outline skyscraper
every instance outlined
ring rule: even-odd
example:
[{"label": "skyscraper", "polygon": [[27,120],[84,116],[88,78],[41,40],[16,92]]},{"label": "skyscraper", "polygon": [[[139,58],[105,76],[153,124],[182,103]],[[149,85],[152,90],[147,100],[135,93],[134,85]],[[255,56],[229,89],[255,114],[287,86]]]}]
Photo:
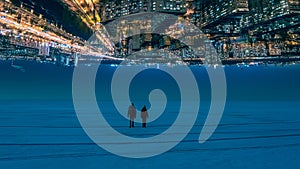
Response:
[{"label": "skyscraper", "polygon": [[249,0],[249,4],[250,10],[249,14],[245,15],[242,20],[243,34],[247,34],[249,42],[253,44],[261,42],[265,43],[267,47],[269,55],[286,55],[295,54],[300,51],[298,39],[299,41],[298,35],[300,31],[300,0]]},{"label": "skyscraper", "polygon": [[273,19],[277,19],[288,16],[300,14],[300,1],[298,0],[249,0],[249,5],[250,11],[249,15],[245,15],[245,26],[251,26],[259,23],[266,22]]},{"label": "skyscraper", "polygon": [[125,16],[136,13],[145,12],[164,12],[178,14],[184,14],[186,11],[185,4],[186,0],[120,0],[112,0],[110,1],[102,1],[101,6],[101,16],[102,22],[106,22],[110,20],[113,20],[120,17]]},{"label": "skyscraper", "polygon": [[231,40],[232,42],[240,37],[241,25],[240,23],[243,15],[249,12],[248,0],[203,0],[195,3],[196,4],[194,13],[195,17],[195,24],[201,28],[204,33],[206,33],[213,42],[218,51],[221,57],[227,57],[229,56]]}]

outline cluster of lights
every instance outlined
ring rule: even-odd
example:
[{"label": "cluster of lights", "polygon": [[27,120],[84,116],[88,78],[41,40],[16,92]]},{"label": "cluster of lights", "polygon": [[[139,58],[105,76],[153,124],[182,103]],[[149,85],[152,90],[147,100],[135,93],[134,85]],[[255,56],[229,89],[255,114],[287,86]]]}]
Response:
[{"label": "cluster of lights", "polygon": [[[34,14],[33,10],[27,10],[21,4],[21,7],[17,7],[5,0],[0,6],[1,11],[0,14],[0,34],[5,37],[9,38],[11,44],[32,48],[41,49],[41,48],[49,50],[49,47],[59,48],[66,52],[70,52],[75,50],[80,51],[82,47],[77,43],[83,44],[84,42],[61,29],[56,27],[52,24],[47,24],[47,21],[40,16]],[[20,14],[21,18],[15,17]]]},{"label": "cluster of lights", "polygon": [[79,16],[82,20],[84,22],[91,28],[101,21],[100,14],[99,16],[100,10],[100,4],[99,0],[61,0],[64,4],[68,6],[68,8]]},{"label": "cluster of lights", "polygon": [[117,19],[116,18],[140,12],[167,12],[184,13],[186,12],[185,1],[183,0],[154,0],[150,1],[146,0],[123,0],[119,1],[115,0],[112,0],[103,5],[102,8],[103,13],[102,13],[101,17],[104,21],[108,20]]},{"label": "cluster of lights", "polygon": [[[258,11],[258,9],[253,9],[251,13],[249,15],[245,16],[242,22],[244,23],[245,27],[247,27],[264,22],[265,22],[269,20],[279,18],[286,15],[294,13],[299,13],[300,11],[300,2],[295,0],[282,0],[276,3],[275,2],[263,1],[263,6],[265,7],[261,10],[263,11]],[[284,25],[281,26],[285,27]]]},{"label": "cluster of lights", "polygon": [[201,23],[202,21],[201,26],[206,26],[220,19],[232,14],[243,13],[249,11],[248,5],[248,1],[244,0],[225,0],[223,1],[217,2],[213,1],[211,4],[206,6],[200,11],[202,16],[203,17]]},{"label": "cluster of lights", "polygon": [[[26,47],[24,51],[28,49],[39,49],[39,55],[49,56],[50,47],[55,48],[59,48],[62,52],[67,54],[71,52],[80,52],[81,55],[101,55],[101,52],[95,50],[91,50],[84,46],[85,42],[79,38],[72,35],[73,34],[68,33],[54,25],[52,23],[50,24],[44,19],[42,15],[36,15],[33,10],[34,9],[28,10],[22,4],[20,8],[8,1],[1,0],[0,9],[0,35],[8,39],[10,44]],[[97,39],[100,40],[110,51],[110,55],[113,50],[113,46],[105,29],[102,29],[102,25],[99,23],[97,23],[91,27],[97,30]],[[83,2],[86,2],[90,4],[96,2],[95,0],[91,1],[91,0]],[[82,1],[75,1],[82,5]],[[20,17],[16,17],[19,15]]]}]

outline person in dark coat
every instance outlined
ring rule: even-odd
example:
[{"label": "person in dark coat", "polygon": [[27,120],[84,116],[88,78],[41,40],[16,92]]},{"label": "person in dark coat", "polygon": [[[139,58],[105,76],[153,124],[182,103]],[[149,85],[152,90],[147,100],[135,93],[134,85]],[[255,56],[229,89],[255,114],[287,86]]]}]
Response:
[{"label": "person in dark coat", "polygon": [[142,125],[143,128],[146,128],[146,122],[148,117],[149,117],[146,106],[144,106],[141,111]]}]

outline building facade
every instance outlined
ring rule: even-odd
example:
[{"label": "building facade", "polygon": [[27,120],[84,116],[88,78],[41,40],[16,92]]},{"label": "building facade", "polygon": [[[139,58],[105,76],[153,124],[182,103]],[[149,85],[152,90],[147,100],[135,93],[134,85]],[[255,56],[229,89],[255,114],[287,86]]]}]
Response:
[{"label": "building facade", "polygon": [[266,53],[265,55],[272,56],[285,56],[298,55],[300,52],[299,36],[300,28],[300,0],[250,0],[249,7],[250,10],[248,14],[244,16],[242,20],[243,34],[247,35],[246,37],[252,48],[254,48],[260,44],[264,46]]},{"label": "building facade", "polygon": [[105,22],[116,19],[120,17],[125,16],[136,13],[145,12],[165,12],[179,14],[184,14],[186,11],[185,4],[186,0],[120,0],[113,0],[109,1],[102,1],[101,8],[101,16],[102,22]]},{"label": "building facade", "polygon": [[[217,50],[220,58],[226,58],[230,57],[237,58],[255,57],[276,56],[288,56],[300,54],[300,0],[120,0],[122,1],[112,0],[101,5],[101,18],[104,23],[121,17],[136,13],[147,12],[161,12],[179,15],[190,21],[201,29],[209,38]],[[143,42],[137,40],[136,36],[129,46],[131,50],[142,48]],[[170,44],[168,38],[164,37],[159,40],[159,48],[165,44]],[[142,40],[148,42],[153,41],[149,34],[143,36]],[[129,27],[128,30],[135,30],[130,27],[131,23],[128,23]],[[127,36],[125,31],[122,36]],[[193,37],[190,37],[192,42]]]},{"label": "building facade", "polygon": [[200,27],[208,36],[214,44],[221,58],[234,57],[241,57],[278,56],[283,56],[298,55],[300,52],[299,44],[300,20],[300,0],[213,0],[209,1],[203,0],[195,2],[195,10],[193,18],[194,23]]}]

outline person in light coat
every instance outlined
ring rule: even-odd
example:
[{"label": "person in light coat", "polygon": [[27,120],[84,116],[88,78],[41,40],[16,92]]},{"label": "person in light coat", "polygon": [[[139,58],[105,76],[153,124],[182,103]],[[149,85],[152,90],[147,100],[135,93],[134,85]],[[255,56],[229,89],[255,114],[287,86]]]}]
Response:
[{"label": "person in light coat", "polygon": [[143,128],[146,128],[146,122],[148,117],[149,117],[146,106],[144,106],[141,111],[142,125]]},{"label": "person in light coat", "polygon": [[134,126],[134,120],[136,117],[136,109],[134,105],[134,103],[133,103],[129,106],[128,111],[128,116],[130,120],[130,126],[128,127],[133,128]]}]

